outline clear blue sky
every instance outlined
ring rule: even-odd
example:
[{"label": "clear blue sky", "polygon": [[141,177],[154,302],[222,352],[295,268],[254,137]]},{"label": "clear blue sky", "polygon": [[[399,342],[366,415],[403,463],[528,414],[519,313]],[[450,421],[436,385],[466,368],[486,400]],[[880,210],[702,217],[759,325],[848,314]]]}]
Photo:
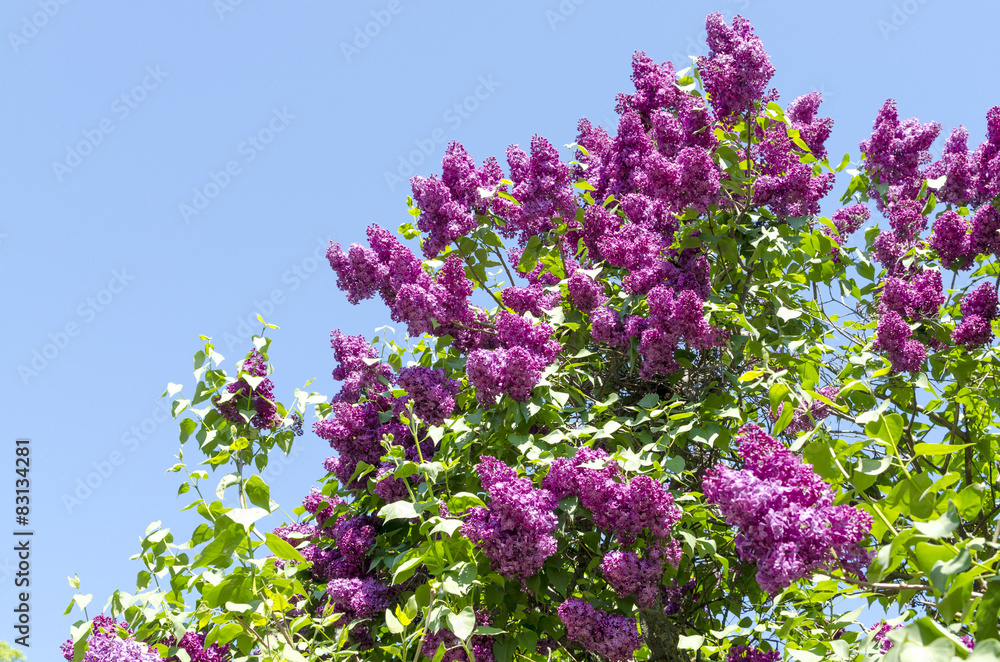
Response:
[{"label": "clear blue sky", "polygon": [[[229,371],[250,345],[245,320],[260,312],[279,326],[271,352],[279,398],[313,377],[319,391],[332,395],[330,329],[368,335],[389,319],[378,303],[349,307],[321,257],[327,240],[358,241],[370,222],[393,228],[406,221],[406,188],[392,179],[437,172],[446,140],[458,139],[478,161],[541,133],[558,146],[572,141],[580,116],[607,124],[617,91],[630,91],[630,54],[640,48],[660,62],[704,53],[704,17],[713,10],[750,17],[770,54],[783,103],[816,89],[826,96],[821,111],[837,120],[829,148],[833,156],[856,152],[886,96],[898,99],[901,115],[968,127],[974,145],[984,135],[986,110],[1000,101],[995,62],[997,3],[928,0],[797,3],[754,0],[672,3],[559,0],[472,3],[383,0],[351,3],[208,0],[173,2],[6,0],[0,8],[0,87],[4,212],[0,217],[0,268],[8,289],[0,384],[7,512],[0,516],[0,539],[13,531],[14,438],[32,438],[31,660],[51,660],[77,614],[60,616],[73,593],[64,579],[78,572],[98,611],[114,588],[132,590],[139,566],[129,562],[148,523],[160,519],[182,538],[195,524],[176,496],[177,474],[164,474],[177,449],[177,427],[158,410],[157,399],[169,380],[192,388],[191,361],[200,334],[214,336]],[[329,447],[307,431],[296,456],[272,482],[272,496],[290,511],[320,475]],[[16,561],[11,544],[0,543],[0,637],[10,642]]]}]

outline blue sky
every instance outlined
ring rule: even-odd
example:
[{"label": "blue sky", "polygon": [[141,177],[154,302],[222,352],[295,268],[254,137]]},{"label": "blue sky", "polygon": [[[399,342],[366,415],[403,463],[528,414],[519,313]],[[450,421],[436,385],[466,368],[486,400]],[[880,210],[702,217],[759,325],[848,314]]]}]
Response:
[{"label": "blue sky", "polygon": [[[293,389],[315,378],[313,388],[332,396],[330,329],[369,335],[389,319],[379,304],[348,305],[322,255],[327,241],[358,242],[371,222],[394,228],[407,220],[405,178],[436,172],[447,140],[460,140],[477,160],[503,153],[509,143],[527,145],[536,131],[558,145],[572,142],[579,117],[608,124],[617,92],[628,92],[631,54],[639,48],[660,62],[704,53],[704,17],[713,10],[750,17],[771,56],[782,104],[814,89],[824,92],[823,114],[835,117],[830,160],[857,149],[885,98],[897,98],[901,116],[968,126],[973,145],[983,138],[986,109],[1000,102],[995,62],[996,3],[929,0],[780,3],[770,0],[723,0],[685,3],[554,0],[471,3],[383,0],[349,3],[210,0],[167,2],[8,0],[0,7],[4,213],[0,217],[0,268],[12,307],[2,338],[0,438],[8,454],[7,494],[13,494],[14,438],[31,438],[31,659],[49,659],[77,616],[60,616],[73,593],[64,579],[78,573],[97,610],[115,588],[132,590],[139,566],[129,562],[148,523],[161,520],[182,538],[195,524],[176,495],[177,474],[164,474],[178,448],[177,429],[157,402],[168,381],[192,387],[191,360],[202,334],[213,336],[230,372],[249,347],[250,324],[259,313],[278,326],[271,353],[278,397],[288,402]],[[326,444],[307,432],[294,455],[272,471],[272,496],[289,511],[323,472]],[[0,637],[11,642],[16,568],[12,541],[0,549]],[[7,528],[13,530],[13,495]]]}]

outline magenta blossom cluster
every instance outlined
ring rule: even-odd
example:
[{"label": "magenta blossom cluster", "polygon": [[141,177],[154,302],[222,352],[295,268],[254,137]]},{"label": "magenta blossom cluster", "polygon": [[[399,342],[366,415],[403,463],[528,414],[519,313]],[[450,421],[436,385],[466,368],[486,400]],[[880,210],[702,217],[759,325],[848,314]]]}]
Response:
[{"label": "magenta blossom cluster", "polygon": [[378,353],[363,335],[347,336],[338,329],[331,332],[331,346],[334,351],[337,366],[332,373],[333,379],[345,382],[334,400],[352,403],[357,403],[365,391],[372,388],[383,390],[382,380],[391,384],[393,379],[393,373],[389,364],[377,363],[369,366],[369,361],[378,357]]},{"label": "magenta blossom cluster", "polygon": [[570,598],[558,606],[558,615],[567,631],[567,639],[576,642],[588,651],[606,658],[612,662],[622,662],[632,659],[633,654],[643,643],[634,619],[598,609],[582,599]]},{"label": "magenta blossom cluster", "polygon": [[782,657],[781,651],[764,651],[756,647],[744,646],[735,646],[730,648],[727,654],[726,662],[779,662]]},{"label": "magenta blossom cluster", "polygon": [[558,341],[551,339],[552,327],[545,323],[535,324],[528,318],[502,311],[495,317],[496,337],[500,346],[493,350],[479,349],[468,352],[466,370],[469,381],[476,389],[479,400],[487,405],[495,402],[497,397],[507,395],[516,401],[525,401],[530,398],[531,391],[540,379],[541,373],[558,355],[561,345]]},{"label": "magenta blossom cluster", "polygon": [[549,490],[535,488],[529,479],[517,477],[516,471],[495,458],[483,455],[476,469],[484,491],[490,496],[488,507],[471,507],[461,528],[462,535],[474,543],[489,559],[494,570],[505,577],[527,579],[538,572],[546,559],[556,552],[557,543],[552,533],[558,521],[554,511],[558,504],[557,498]]},{"label": "magenta blossom cluster", "polygon": [[[442,628],[435,632],[426,634],[422,650],[423,655],[429,659],[433,659],[438,648],[443,644],[447,650],[439,662],[468,662],[468,657],[459,639],[448,629]],[[470,645],[476,662],[494,662],[495,658],[493,654],[493,637],[488,635],[472,635]],[[476,626],[490,626],[492,622],[492,614],[485,610],[481,609],[476,611]]]},{"label": "magenta blossom cluster", "polygon": [[929,270],[916,271],[912,269],[897,276],[891,275],[883,280],[879,308],[881,315],[877,328],[874,349],[885,353],[890,360],[894,371],[920,371],[926,356],[926,348],[919,340],[911,338],[910,323],[928,319],[936,319],[940,307],[945,301],[940,270]]},{"label": "magenta blossom cluster", "polygon": [[613,551],[606,554],[601,562],[600,567],[606,579],[617,595],[624,597],[633,597],[640,607],[651,608],[655,606],[659,593],[660,580],[663,572],[664,558],[654,546],[647,555],[641,559],[635,551]]},{"label": "magenta blossom cluster", "polygon": [[[589,510],[596,526],[617,536],[622,543],[630,543],[646,530],[651,541],[664,546],[667,561],[675,565],[679,559],[679,549],[673,541],[668,542],[673,525],[679,520],[682,514],[665,486],[648,476],[640,475],[629,481],[624,480],[619,465],[610,459],[604,450],[586,447],[578,450],[573,458],[557,458],[552,464],[542,484],[558,499],[573,495],[579,498],[581,505]],[[592,468],[592,465],[604,465],[600,468]]]},{"label": "magenta blossom cluster", "polygon": [[[807,404],[802,402],[795,408],[792,418],[784,430],[785,433],[793,436],[812,429],[815,423],[820,422],[829,416],[830,412],[829,405],[819,399],[814,399]],[[834,402],[839,392],[838,387],[829,386],[820,388],[816,392]],[[769,416],[773,422],[777,421],[781,416],[769,410]],[[782,407],[782,411],[789,404],[785,403]]]},{"label": "magenta blossom cluster", "polygon": [[[118,623],[114,619],[101,615],[93,617],[92,632],[88,640],[86,653],[81,662],[164,662],[160,655],[145,642],[135,640],[131,635],[131,630],[125,622]],[[65,660],[72,661],[74,657],[74,648],[72,640],[68,640],[59,646]],[[119,628],[125,631],[129,636],[122,638],[117,634]]]},{"label": "magenta blossom cluster", "polygon": [[272,381],[266,377],[268,369],[267,360],[255,349],[243,362],[241,371],[247,373],[252,377],[265,377],[255,387],[251,387],[245,379],[241,378],[227,386],[228,393],[233,394],[230,399],[223,401],[221,396],[215,396],[212,400],[222,415],[228,420],[235,423],[242,423],[246,421],[239,410],[253,410],[254,413],[250,421],[253,426],[259,429],[268,429],[274,427],[281,419],[274,402]]},{"label": "magenta blossom cluster", "polygon": [[494,158],[488,158],[481,168],[476,168],[473,160],[459,143],[452,141],[447,145],[442,164],[442,178],[414,176],[411,180],[413,199],[420,212],[417,227],[428,235],[423,244],[424,256],[433,258],[443,251],[451,242],[472,232],[478,225],[477,214],[484,214],[504,174]]},{"label": "magenta blossom cluster", "polygon": [[[765,130],[758,127],[757,134],[761,142],[752,153],[761,173],[754,187],[754,204],[761,206],[766,206],[779,218],[813,215],[819,213],[819,202],[832,188],[835,177],[833,173],[814,174],[811,164],[802,163],[803,150],[793,142],[784,123],[775,122]],[[814,118],[821,99],[819,92],[809,96],[799,98],[789,106],[789,112],[801,117],[805,115],[810,119],[808,124],[792,121],[793,129],[797,125],[805,131],[811,143],[803,140],[814,154],[818,151],[825,154],[824,142],[833,124],[831,118]]]},{"label": "magenta blossom cluster", "polygon": [[[822,232],[830,237],[839,247],[870,218],[870,212],[865,205],[859,203],[851,206],[838,209],[831,218],[837,232],[832,232],[826,225],[821,228]],[[840,255],[834,250],[833,262],[840,262]]]},{"label": "magenta blossom cluster", "polygon": [[853,574],[861,575],[870,558],[861,543],[868,535],[872,521],[870,514],[850,506],[833,506],[833,490],[807,465],[783,445],[753,423],[741,429],[736,439],[745,468],[740,471],[721,464],[710,470],[702,483],[706,501],[718,505],[726,522],[739,528],[737,550],[742,559],[757,563],[757,581],[764,590],[773,593],[817,571],[827,571],[840,567]]},{"label": "magenta blossom cluster", "polygon": [[719,118],[724,119],[746,112],[754,102],[763,98],[766,87],[775,71],[764,48],[748,20],[740,16],[734,17],[732,27],[727,25],[721,13],[714,13],[707,17],[706,24],[710,54],[699,58],[698,63],[705,88],[709,93],[712,106]]},{"label": "magenta blossom cluster", "polygon": [[929,242],[929,247],[937,252],[941,264],[946,268],[968,269],[972,267],[972,245],[969,220],[953,211],[947,210],[937,217],[932,226],[932,232]]},{"label": "magenta blossom cluster", "polygon": [[508,146],[507,159],[510,170],[510,179],[514,184],[511,194],[520,204],[515,204],[505,198],[497,198],[493,206],[494,212],[506,222],[499,230],[507,237],[518,237],[520,244],[525,245],[531,236],[542,235],[557,227],[557,219],[567,222],[575,217],[577,206],[572,185],[570,168],[559,159],[558,151],[543,137],[536,135],[531,139],[530,156],[516,145]]},{"label": "magenta blossom cluster", "polygon": [[460,383],[447,377],[446,371],[422,366],[406,367],[400,371],[397,381],[398,386],[406,390],[407,395],[396,401],[395,408],[397,413],[406,407],[406,403],[412,402],[414,414],[426,425],[440,425],[455,411],[455,395],[460,391]]},{"label": "magenta blossom cluster", "polygon": [[920,166],[929,163],[931,159],[929,148],[940,132],[941,126],[937,123],[921,124],[915,117],[900,122],[895,100],[888,99],[877,114],[871,137],[861,142],[858,146],[865,155],[864,170],[879,183],[894,186],[905,186],[921,178]]},{"label": "magenta blossom cluster", "polygon": [[973,152],[968,149],[968,132],[962,125],[953,129],[943,148],[941,158],[926,169],[926,179],[935,179],[944,175],[947,179],[937,192],[937,199],[954,205],[971,207],[984,205],[1000,192],[1000,105],[987,111],[987,137]]},{"label": "magenta blossom cluster", "polygon": [[683,290],[676,292],[667,286],[657,286],[651,290],[648,296],[649,314],[649,327],[642,331],[639,350],[643,358],[643,365],[640,374],[645,379],[651,379],[654,375],[674,373],[679,367],[674,356],[682,342],[690,349],[707,350],[719,344],[724,338],[724,334],[705,320],[703,310],[704,302],[693,290]]},{"label": "magenta blossom cluster", "polygon": [[872,635],[875,642],[879,644],[881,652],[885,653],[894,647],[894,643],[887,637],[888,633],[903,626],[900,625],[890,625],[884,620],[879,623],[877,628],[872,629]]},{"label": "magenta blossom cluster", "polygon": [[481,321],[482,311],[469,304],[473,284],[466,276],[461,258],[456,254],[450,254],[436,274],[432,275],[425,270],[420,259],[389,232],[375,224],[367,229],[370,249],[354,243],[345,254],[338,244],[332,243],[327,253],[328,259],[337,276],[338,287],[347,292],[349,300],[353,305],[378,294],[389,308],[392,320],[407,324],[409,334],[414,337],[427,333],[436,336],[453,335],[459,348],[475,347],[489,340],[481,333],[469,329]]},{"label": "magenta blossom cluster", "polygon": [[358,618],[371,618],[380,614],[391,605],[392,589],[374,579],[345,578],[330,580],[327,585],[326,592],[337,611],[345,614],[345,623]]},{"label": "magenta blossom cluster", "polygon": [[988,282],[984,282],[975,289],[963,296],[961,300],[962,321],[955,329],[952,334],[952,339],[955,343],[970,348],[974,348],[992,343],[993,333],[991,323],[997,317],[998,309],[998,298],[996,286]]},{"label": "magenta blossom cluster", "polygon": [[[160,642],[168,646],[181,648],[187,654],[189,662],[224,662],[230,659],[228,648],[217,643],[206,647],[204,634],[192,632],[186,632],[179,642],[172,636]],[[180,657],[176,655],[167,658],[166,662],[180,662]]]}]

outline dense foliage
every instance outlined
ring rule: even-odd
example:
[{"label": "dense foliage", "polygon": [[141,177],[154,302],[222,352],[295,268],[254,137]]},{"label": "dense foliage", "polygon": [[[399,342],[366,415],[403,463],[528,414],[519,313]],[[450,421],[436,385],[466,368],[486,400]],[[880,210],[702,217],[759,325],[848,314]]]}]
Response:
[{"label": "dense foliage", "polygon": [[[941,126],[899,119],[894,101],[886,101],[853,169],[847,155],[832,168],[824,145],[833,127],[814,91],[782,107],[768,85],[774,69],[748,21],[707,17],[709,53],[683,72],[635,53],[632,93],[618,96],[615,135],[582,119],[569,163],[542,136],[506,152],[506,170],[492,157],[478,165],[457,142],[447,146],[440,176],[415,177],[404,241],[419,238],[422,255],[379,225],[368,228],[368,245],[330,246],[329,261],[350,303],[379,297],[407,333],[402,341],[331,333],[335,377],[343,387],[332,399],[298,390],[290,408],[275,400],[264,334],[230,377],[209,339],[195,358],[196,386],[190,398],[169,387],[181,428],[181,490],[205,521],[182,543],[156,522],[143,537],[136,593],[115,592],[104,616],[76,624],[65,657],[76,660],[477,660],[762,660],[959,659],[1000,660],[995,411],[1000,408],[993,335],[1000,267],[1000,107],[989,111],[987,140],[971,151],[965,129],[955,128],[936,162],[928,154]],[[312,405],[315,435],[333,447],[324,478],[294,511],[301,519],[264,533],[256,523],[278,509],[260,475],[274,446],[288,453]],[[864,597],[878,614],[900,608],[901,617],[866,630],[841,604],[846,596]],[[828,218],[820,212],[839,171],[850,179]],[[213,494],[208,471],[189,466],[192,441],[211,471],[225,470]],[[888,220],[867,226],[873,210]]]}]

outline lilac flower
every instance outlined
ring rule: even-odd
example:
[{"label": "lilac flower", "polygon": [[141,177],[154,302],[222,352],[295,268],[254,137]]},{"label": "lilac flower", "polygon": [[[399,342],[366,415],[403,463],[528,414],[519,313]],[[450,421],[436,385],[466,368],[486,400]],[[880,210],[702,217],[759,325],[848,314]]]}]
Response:
[{"label": "lilac flower", "polygon": [[657,599],[660,580],[663,570],[663,558],[641,558],[634,552],[612,551],[605,555],[600,566],[607,580],[617,595],[624,597],[634,597],[637,605],[647,608],[654,607]]},{"label": "lilac flower", "polygon": [[494,570],[505,577],[515,577],[524,580],[538,572],[547,558],[556,552],[557,542],[551,534],[558,521],[553,511],[558,505],[558,499],[548,490],[534,488],[529,478],[517,478],[516,471],[491,456],[483,456],[476,468],[483,488],[491,498],[488,506],[469,509],[460,533],[478,546],[489,559]]},{"label": "lilac flower", "polygon": [[239,379],[227,386],[226,391],[234,396],[224,402],[221,396],[215,396],[211,399],[221,414],[228,420],[235,423],[245,423],[244,416],[240,411],[252,409],[254,413],[249,422],[258,429],[268,429],[276,426],[281,419],[274,404],[273,383],[267,376],[268,363],[256,349],[244,360],[241,370],[253,377],[266,377],[252,388],[245,379]]},{"label": "lilac flower", "polygon": [[[623,481],[617,464],[608,460],[608,454],[601,449],[581,448],[572,459],[558,457],[552,465],[542,485],[560,499],[572,494],[578,497],[582,505],[589,510],[597,527],[616,534],[622,542],[630,543],[645,530],[654,542],[665,543],[670,535],[672,526],[681,518],[681,512],[664,486],[648,476],[638,476],[627,482]],[[595,461],[607,461],[602,469],[589,468],[584,465]],[[674,549],[662,548],[668,555],[667,560],[676,562],[673,557]]]},{"label": "lilac flower", "polygon": [[643,358],[642,377],[647,380],[658,374],[669,374],[679,368],[673,355],[682,340],[691,349],[707,350],[717,345],[722,337],[721,331],[704,320],[703,302],[693,290],[684,290],[677,292],[667,286],[657,286],[650,291],[648,297],[650,327],[642,332],[639,350]]},{"label": "lilac flower", "polygon": [[[229,659],[229,648],[216,643],[206,647],[204,634],[192,632],[186,632],[178,643],[172,635],[160,642],[171,647],[176,646],[184,650],[187,654],[190,662],[223,662]],[[180,658],[176,655],[168,658],[165,662],[179,662]]]},{"label": "lilac flower", "polygon": [[381,613],[390,606],[389,595],[391,588],[373,579],[344,578],[331,580],[327,585],[326,592],[337,611],[345,614],[345,623],[358,618],[371,618]]},{"label": "lilac flower", "polygon": [[889,205],[889,218],[892,229],[900,236],[912,241],[926,228],[926,219],[922,214],[923,203],[912,199],[904,199]]},{"label": "lilac flower", "polygon": [[845,237],[857,231],[870,217],[870,212],[865,205],[859,203],[848,207],[838,209],[833,215],[831,219],[840,235]]},{"label": "lilac flower", "polygon": [[861,142],[859,146],[866,156],[864,167],[869,176],[883,184],[895,185],[907,183],[920,177],[919,166],[930,161],[929,148],[941,130],[940,124],[932,123],[923,125],[914,117],[900,123],[895,100],[888,99],[877,115],[871,137]]},{"label": "lilac flower", "polygon": [[928,166],[925,172],[926,179],[930,180],[945,176],[947,181],[936,191],[937,200],[959,206],[964,206],[979,200],[976,189],[977,179],[977,163],[968,147],[968,132],[963,125],[954,128],[946,141],[942,151],[941,159]]},{"label": "lilac flower", "polygon": [[892,364],[893,371],[898,372],[908,371],[915,372],[920,370],[926,357],[926,348],[917,340],[910,340],[911,333],[910,326],[896,310],[888,310],[882,314],[877,327],[876,338],[873,349],[886,353]]},{"label": "lilac flower", "polygon": [[452,141],[447,147],[442,163],[442,178],[414,176],[411,180],[414,201],[421,211],[417,225],[419,229],[427,234],[423,247],[425,257],[432,258],[439,254],[449,243],[472,232],[477,226],[477,213],[484,213],[493,194],[503,175],[495,159],[488,159],[481,169],[477,170],[472,159],[458,142]]},{"label": "lilac flower", "polygon": [[753,423],[742,429],[736,440],[746,468],[738,471],[721,464],[710,470],[702,484],[706,500],[719,506],[728,524],[738,527],[737,550],[742,558],[758,564],[757,580],[763,590],[774,593],[815,572],[840,567],[853,574],[861,574],[870,557],[860,544],[870,531],[871,515],[850,506],[833,506],[833,491],[812,469],[785,447]]},{"label": "lilac flower", "polygon": [[955,266],[961,269],[968,269],[972,267],[972,246],[968,220],[949,210],[941,214],[933,223],[932,232],[929,242],[929,247],[937,252],[942,265],[949,269]]},{"label": "lilac flower", "polygon": [[604,287],[602,283],[581,272],[576,272],[569,278],[567,283],[568,293],[574,307],[583,312],[589,312],[606,302],[607,298],[604,294]]},{"label": "lilac flower", "polygon": [[984,255],[991,255],[1000,256],[1000,212],[991,204],[984,204],[974,215],[971,222],[972,230],[970,240],[970,252],[971,256]]},{"label": "lilac flower", "polygon": [[958,344],[971,349],[991,343],[993,339],[991,321],[996,319],[998,311],[998,298],[996,286],[988,282],[983,282],[979,287],[963,296],[961,300],[962,321],[955,329],[952,334],[952,340]]},{"label": "lilac flower", "polygon": [[397,382],[399,386],[407,391],[407,396],[397,401],[396,410],[401,410],[407,401],[413,401],[414,413],[427,425],[441,425],[445,419],[451,416],[455,408],[455,395],[460,391],[460,382],[449,378],[445,370],[419,366],[403,368],[400,372]]},{"label": "lilac flower", "polygon": [[356,403],[369,389],[376,388],[380,391],[384,388],[381,383],[383,379],[391,384],[393,380],[393,372],[388,364],[369,365],[366,359],[378,358],[378,352],[362,335],[350,336],[344,335],[338,329],[331,332],[331,344],[337,364],[332,373],[333,379],[344,382],[340,392],[333,399],[338,402]]},{"label": "lilac flower", "polygon": [[[440,662],[466,662],[468,657],[458,638],[449,630],[443,628],[434,633],[426,633],[421,653],[431,660],[442,643],[447,651]],[[475,635],[471,637],[470,647],[477,662],[494,662],[495,658],[493,654],[493,637],[489,635]],[[492,616],[487,610],[479,609],[476,613],[476,626],[488,626],[492,624]]]},{"label": "lilac flower", "polygon": [[628,343],[628,337],[617,312],[606,306],[600,306],[590,311],[592,337],[597,341],[606,343],[614,347],[622,346]]},{"label": "lilac flower", "polygon": [[536,283],[525,287],[510,286],[501,291],[501,298],[504,305],[519,315],[529,313],[538,318],[544,317],[545,311],[559,304],[561,297],[558,293],[546,295],[541,284]]},{"label": "lilac flower", "polygon": [[768,651],[766,652],[754,647],[742,646],[735,646],[730,648],[727,654],[726,662],[779,662],[782,656],[780,651]]},{"label": "lilac flower", "polygon": [[977,196],[976,202],[985,202],[994,197],[1000,192],[1000,105],[990,109],[987,113],[987,138],[970,158],[974,159],[977,178],[976,182]]},{"label": "lilac flower", "polygon": [[831,117],[817,117],[818,106],[822,101],[822,94],[817,91],[796,98],[787,108],[786,116],[791,122],[792,128],[799,131],[800,137],[817,159],[822,159],[826,157],[827,151],[824,145],[832,130],[834,122]]},{"label": "lilac flower", "polygon": [[901,272],[901,261],[912,246],[912,242],[907,238],[890,230],[880,232],[874,242],[874,251],[872,256],[875,261],[883,265],[890,276]]},{"label": "lilac flower", "polygon": [[878,629],[873,628],[873,638],[879,645],[882,653],[886,653],[893,648],[894,644],[888,637],[888,633],[903,626],[900,625],[890,625],[884,620],[878,624]]},{"label": "lilac flower", "polygon": [[521,205],[506,204],[495,209],[508,223],[500,229],[508,237],[517,233],[523,246],[530,236],[543,234],[555,228],[557,216],[565,222],[575,218],[577,206],[570,180],[570,168],[560,161],[557,150],[543,137],[536,135],[531,139],[531,158],[515,145],[510,146],[507,152],[510,169],[510,179],[515,183],[511,194]]},{"label": "lilac flower", "polygon": [[762,99],[766,87],[775,71],[766,52],[748,20],[740,16],[735,17],[731,28],[726,24],[721,12],[707,16],[708,45],[711,50],[708,57],[700,57],[698,63],[703,81],[717,116],[721,119],[731,119],[731,115],[743,113],[753,102]]},{"label": "lilac flower", "polygon": [[495,323],[500,348],[490,350],[476,349],[467,355],[466,370],[470,383],[476,388],[479,400],[484,403],[494,403],[497,397],[505,394],[518,401],[525,401],[530,397],[531,391],[540,379],[541,371],[554,360],[561,348],[560,342],[551,339],[552,328],[546,324],[533,325],[528,319],[502,311],[496,316]]},{"label": "lilac flower", "polygon": [[317,525],[323,525],[333,514],[334,509],[339,505],[345,502],[338,497],[324,495],[320,489],[316,487],[311,487],[309,494],[304,497],[302,504],[306,511],[313,514]]},{"label": "lilac flower", "polygon": [[621,662],[632,659],[633,652],[641,646],[641,639],[634,619],[598,609],[581,599],[569,598],[558,607],[558,615],[567,631],[567,638],[578,643],[588,651],[604,657],[613,662]]},{"label": "lilac flower", "polygon": [[[83,662],[163,662],[162,658],[147,643],[138,641],[131,637],[131,630],[125,622],[119,623],[113,619],[99,614],[93,619],[92,632],[87,643],[87,651],[83,658]],[[68,640],[59,646],[65,660],[72,661],[74,654],[73,640]],[[118,636],[118,628],[123,629],[129,636],[122,638]]]},{"label": "lilac flower", "polygon": [[927,269],[910,276],[908,281],[896,276],[889,276],[884,280],[879,309],[883,312],[891,310],[899,313],[902,317],[912,320],[936,318],[940,307],[945,301],[940,270]]}]

